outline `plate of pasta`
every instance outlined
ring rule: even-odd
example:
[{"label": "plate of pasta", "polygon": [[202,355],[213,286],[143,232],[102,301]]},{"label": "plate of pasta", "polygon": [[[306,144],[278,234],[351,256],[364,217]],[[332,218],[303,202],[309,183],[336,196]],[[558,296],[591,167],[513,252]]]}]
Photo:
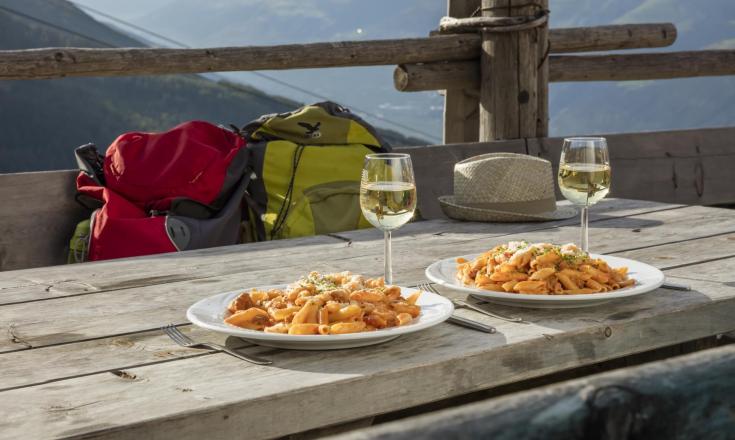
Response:
[{"label": "plate of pasta", "polygon": [[529,243],[525,241],[515,241],[498,245],[483,253],[449,258],[435,262],[426,269],[426,276],[434,282],[488,301],[514,306],[538,308],[568,308],[592,306],[620,298],[638,295],[654,290],[663,284],[664,276],[661,271],[645,263],[619,257],[586,253],[573,244],[557,245],[549,243]]},{"label": "plate of pasta", "polygon": [[194,324],[204,328],[238,337],[260,345],[292,349],[319,350],[357,347],[381,343],[437,325],[452,315],[454,308],[450,301],[439,295],[421,290],[385,284],[382,278],[370,278],[348,272],[325,274],[312,272],[288,285],[266,286],[220,293],[201,300],[188,309],[187,318]]}]

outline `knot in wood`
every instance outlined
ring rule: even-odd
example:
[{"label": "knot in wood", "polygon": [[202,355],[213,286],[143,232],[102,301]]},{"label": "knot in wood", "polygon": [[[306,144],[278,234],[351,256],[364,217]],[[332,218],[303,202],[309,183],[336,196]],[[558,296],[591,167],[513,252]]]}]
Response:
[{"label": "knot in wood", "polygon": [[529,94],[527,90],[523,90],[519,92],[518,97],[518,102],[521,104],[525,104],[529,102]]}]

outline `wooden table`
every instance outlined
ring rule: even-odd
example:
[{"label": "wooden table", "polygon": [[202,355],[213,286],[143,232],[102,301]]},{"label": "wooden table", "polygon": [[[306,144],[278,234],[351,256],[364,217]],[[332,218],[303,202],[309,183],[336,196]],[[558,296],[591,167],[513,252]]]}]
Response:
[{"label": "wooden table", "polygon": [[[0,343],[0,438],[97,437],[202,439],[269,438],[362,418],[682,342],[735,330],[735,211],[627,200],[607,200],[592,210],[591,241],[594,251],[637,259],[662,268],[670,279],[692,285],[693,292],[663,290],[594,308],[570,310],[532,310],[493,306],[494,310],[522,316],[528,323],[510,323],[461,309],[456,313],[497,326],[498,333],[490,335],[446,324],[378,346],[330,352],[298,352],[254,346],[230,338],[227,343],[275,361],[273,366],[254,366],[224,354],[178,347],[157,329],[172,322],[195,339],[226,342],[222,336],[191,327],[185,319],[185,308],[200,298],[224,290],[286,282],[309,270],[334,271],[348,270],[378,275],[382,268],[382,238],[378,230],[365,230],[332,235],[79,265],[0,272],[0,325],[5,331]],[[547,223],[486,224],[435,220],[409,224],[394,235],[395,281],[408,286],[423,280],[424,267],[442,257],[482,251],[499,242],[518,239],[564,242],[577,240],[577,219]]]}]

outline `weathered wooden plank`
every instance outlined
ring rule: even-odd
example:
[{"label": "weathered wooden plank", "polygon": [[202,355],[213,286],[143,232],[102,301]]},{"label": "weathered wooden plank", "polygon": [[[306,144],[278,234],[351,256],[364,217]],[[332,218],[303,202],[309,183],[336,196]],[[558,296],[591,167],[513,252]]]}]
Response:
[{"label": "weathered wooden plank", "polygon": [[[710,129],[663,131],[659,132],[619,134],[604,134],[608,141],[613,175],[611,194],[616,197],[653,200],[661,202],[699,204],[735,203],[735,193],[732,189],[729,170],[735,167],[735,150],[732,146],[731,140],[735,134],[735,128],[714,128]],[[417,174],[419,205],[422,215],[426,218],[436,218],[443,215],[436,199],[440,195],[451,194],[452,188],[454,162],[473,155],[494,152],[508,152],[525,153],[549,159],[556,169],[563,138],[545,138],[541,139],[515,140],[455,145],[407,148],[401,150],[411,154]]]},{"label": "weathered wooden plank", "polygon": [[[547,130],[542,133],[537,132],[537,125],[539,112],[547,114],[549,109],[539,110],[538,105],[548,101],[538,99],[538,86],[548,87],[548,82],[542,86],[539,81],[539,67],[546,48],[540,47],[541,42],[548,39],[541,34],[548,35],[548,19],[540,25],[527,30],[512,32],[516,38],[518,66],[517,79],[518,85],[518,94],[515,98],[518,104],[518,135],[512,138],[543,137],[548,135]],[[533,15],[548,8],[548,0],[545,5],[542,1],[532,5],[522,2],[513,3],[519,6],[511,10],[511,14],[526,14]]]},{"label": "weathered wooden plank", "polygon": [[[126,370],[124,377],[103,373],[0,393],[0,409],[5,416],[0,422],[0,432],[9,437],[22,433],[35,437],[80,435],[122,438],[165,435],[180,438],[230,438],[245,429],[254,438],[267,438],[358,418],[512,382],[723,331],[734,326],[730,317],[735,313],[735,288],[696,280],[694,292],[666,292],[665,302],[655,293],[620,304],[614,309],[523,311],[530,324],[498,323],[499,334],[489,335],[445,325],[380,346],[326,353],[288,351],[269,354],[276,362],[276,367],[259,367],[222,355],[202,356]],[[283,418],[281,414],[297,414],[301,416]],[[354,399],[355,395],[371,396],[366,399]]]},{"label": "weathered wooden plank", "polygon": [[[464,94],[477,100],[479,93],[479,87],[481,82],[479,65],[475,59],[466,61],[426,63],[422,64],[401,64],[394,69],[393,76],[394,88],[399,91],[406,92],[441,90],[446,90],[448,94],[461,90],[475,90],[469,93],[465,91]],[[449,141],[445,140],[444,143],[474,142],[472,141]]]},{"label": "weathered wooden plank", "polygon": [[[117,370],[121,370],[195,356],[208,355],[209,351],[187,349],[172,343],[171,339],[159,330],[155,330],[68,344],[51,346],[35,350],[27,350],[4,354],[2,360],[3,374],[0,378],[0,392],[15,388],[51,382],[69,378]],[[196,340],[205,340],[221,344],[229,344],[231,348],[240,349],[245,348],[244,352],[253,353],[266,350],[239,339],[230,339],[225,335],[206,331],[195,326],[185,325],[179,330]],[[35,368],[27,368],[31,364]]]},{"label": "weathered wooden plank", "polygon": [[[478,117],[479,103],[476,94],[460,89],[445,92],[444,101],[443,126],[443,143],[477,142],[479,133],[479,122]],[[470,17],[480,6],[480,0],[447,0],[447,15],[451,17]],[[479,68],[475,71],[479,76]]]},{"label": "weathered wooden plank", "polygon": [[[74,295],[124,289],[154,284],[164,284],[179,281],[211,278],[220,275],[267,269],[283,264],[283,248],[289,248],[289,261],[304,255],[317,255],[342,249],[349,241],[378,240],[382,238],[378,230],[368,229],[337,234],[330,237],[317,237],[250,244],[245,247],[237,246],[190,251],[182,254],[170,254],[77,265],[72,268],[63,266],[0,273],[0,304],[6,304],[50,299]],[[405,240],[411,240],[423,234],[440,234],[461,231],[465,233],[483,233],[486,237],[553,227],[564,224],[574,224],[575,220],[526,224],[521,223],[511,224],[458,223],[447,220],[430,222],[417,222],[405,226],[396,234],[395,241],[400,244]],[[592,210],[591,222],[608,218],[612,215],[622,217],[675,208],[676,206],[642,201],[606,199]],[[381,252],[376,246],[375,252]]]},{"label": "weathered wooden plank", "polygon": [[77,223],[89,214],[74,200],[75,191],[74,172],[34,172],[32,173],[0,174],[0,242],[0,271],[37,266],[60,264],[66,261],[69,241]]},{"label": "weathered wooden plank", "polygon": [[420,62],[469,59],[478,54],[479,43],[476,36],[455,35],[428,38],[396,39],[282,45],[185,49],[137,48],[88,49],[84,48],[52,48],[0,51],[0,79],[36,79],[78,76],[115,76],[236,71],[267,70],[400,64],[408,62]]},{"label": "weathered wooden plank", "polygon": [[225,273],[235,273],[279,266],[285,248],[293,258],[332,248],[342,248],[344,240],[326,235],[313,237],[228,246],[190,251],[87,263],[71,266],[58,266],[0,273],[0,304],[33,301],[105,291],[125,289],[141,286],[202,279]]},{"label": "weathered wooden plank", "polygon": [[[735,74],[735,50],[703,50],[699,51],[601,55],[554,55],[549,57],[549,82],[604,81],[628,81],[710,76],[725,76]],[[394,85],[397,90],[407,92],[434,90],[475,89],[479,88],[480,78],[478,74],[479,63],[476,59],[451,62],[439,62],[420,64],[401,64],[394,70]]]},{"label": "weathered wooden plank", "polygon": [[571,28],[550,29],[551,53],[590,52],[613,50],[634,49],[671,46],[675,42],[677,35],[677,29],[673,23],[651,23],[649,24],[627,24]]},{"label": "weathered wooden plank", "polygon": [[[77,48],[52,48],[0,51],[0,79],[35,79],[77,76],[115,76],[232,71],[267,70],[378,65],[469,59],[480,57],[480,39],[478,35],[463,34],[425,38],[339,42],[266,46],[204,48],[190,49],[136,48],[93,49]],[[609,47],[624,48],[648,47],[673,44],[675,36],[667,24],[642,25],[647,31],[631,33],[627,38],[623,35],[633,28],[629,27],[611,33],[605,29],[571,29],[563,31],[556,43],[552,32],[552,45],[555,51],[570,52],[581,50],[604,50]],[[650,32],[656,33],[668,28],[667,35],[652,39],[647,36]]]},{"label": "weathered wooden plank", "polygon": [[[32,350],[24,350],[2,354],[4,373],[0,380],[0,391],[11,387],[26,386],[75,376],[93,374],[115,369],[126,369],[151,363],[168,361],[191,355],[191,350],[186,350],[172,346],[166,338],[158,332],[144,332],[103,338],[69,344],[47,346]],[[685,265],[695,265],[698,267],[686,269],[688,273],[700,273],[702,266],[711,267],[707,264],[697,265],[698,262],[735,255],[735,233],[678,243],[666,244],[612,254],[649,262],[662,268]],[[529,320],[534,320],[534,311],[520,310],[492,305],[490,309],[506,311],[511,314],[522,314]],[[203,332],[194,328],[190,330],[194,339],[208,339],[223,342],[222,337],[216,334]],[[711,265],[721,271],[735,261]],[[460,311],[468,317],[475,318],[474,312]],[[30,371],[24,367],[31,364],[39,366]],[[459,296],[454,293],[445,291],[450,296]],[[501,323],[492,321],[493,326]]]},{"label": "weathered wooden plank", "polygon": [[[548,136],[549,106],[549,54],[551,49],[550,36],[550,32],[548,24],[538,30],[538,42],[537,47],[538,51],[537,58],[538,62],[537,71],[537,116],[535,132],[537,137],[544,137]],[[541,0],[538,2],[542,10],[549,10],[549,0]],[[675,27],[671,24],[671,28],[675,31]]]},{"label": "weathered wooden plank", "polygon": [[[262,405],[265,391],[278,394],[272,407],[291,410],[286,402],[304,398],[332,402],[339,411],[316,415],[304,423],[300,421],[292,424],[281,425],[274,423],[267,427],[278,425],[279,432],[270,435],[279,435],[311,428],[310,423],[327,424],[364,416],[366,410],[377,412],[388,411],[408,405],[413,398],[424,401],[461,393],[478,386],[486,387],[524,377],[533,377],[558,368],[567,368],[588,362],[594,362],[592,358],[614,357],[642,349],[673,343],[669,337],[696,338],[711,332],[723,331],[728,325],[732,326],[730,298],[735,296],[733,286],[707,282],[693,281],[694,292],[662,291],[621,303],[614,308],[590,309],[574,311],[522,311],[524,318],[533,324],[511,324],[487,319],[498,326],[502,336],[500,340],[489,343],[487,336],[457,328],[446,326],[431,331],[458,331],[460,335],[451,337],[427,332],[417,339],[408,341],[397,341],[393,344],[404,344],[397,355],[384,346],[364,350],[348,352],[347,356],[351,358],[349,363],[338,363],[335,370],[311,370],[309,366],[325,366],[323,355],[316,359],[305,353],[272,353],[280,368],[278,374],[286,372],[297,376],[275,377],[261,374],[241,375],[239,368],[248,369],[252,366],[237,366],[227,365],[228,374],[232,375],[237,371],[236,387],[242,385],[242,390],[230,388],[228,396],[223,395],[224,382],[233,382],[229,375],[213,386],[203,378],[192,374],[181,374],[182,369],[188,371],[207,371],[219,378],[224,365],[231,360],[218,355],[204,356],[200,358],[169,362],[176,365],[176,369],[164,363],[128,370],[133,380],[106,373],[77,378],[23,389],[37,391],[32,396],[11,394],[24,391],[20,389],[1,393],[9,401],[23,401],[18,414],[25,413],[26,404],[37,408],[31,414],[30,421],[20,422],[13,412],[9,417],[9,424],[15,429],[27,428],[33,424],[34,417],[49,417],[49,413],[58,417],[50,419],[53,426],[60,420],[59,414],[64,414],[63,429],[78,433],[98,430],[100,435],[124,434],[110,425],[127,423],[136,415],[118,411],[118,419],[112,420],[113,408],[100,408],[114,404],[112,400],[86,393],[69,393],[78,386],[83,386],[85,390],[105,390],[128,401],[151,400],[143,398],[151,391],[168,403],[166,408],[139,408],[138,416],[145,413],[144,427],[148,429],[160,429],[154,419],[163,417],[169,433],[182,431],[182,438],[186,438],[190,428],[179,411],[185,411],[189,408],[202,408],[202,401],[194,399],[187,393],[197,393],[199,399],[209,398],[204,405],[216,405],[219,409],[216,420],[220,420],[225,415],[236,418],[238,427],[242,429],[243,423],[255,422],[256,418],[248,418],[254,413],[261,416],[260,409],[245,408],[249,405],[239,400],[244,396],[254,399],[256,405]],[[606,228],[603,243],[623,245],[629,240],[639,249],[648,243],[645,237],[664,239],[684,240],[699,218],[706,214],[713,228],[710,233],[726,228],[727,211],[693,207],[643,215],[637,222],[631,222],[627,219],[616,227]],[[75,312],[79,308],[92,310],[107,315],[104,324],[101,319],[98,324],[109,327],[111,322],[124,327],[127,318],[142,315],[153,322],[170,318],[179,306],[179,301],[185,302],[187,293],[183,286],[167,285],[168,297],[151,298],[139,289],[138,302],[146,301],[149,307],[162,307],[155,313],[138,312],[134,306],[122,314],[114,317],[119,305],[108,301],[63,307],[57,303],[57,310],[68,308]],[[412,389],[417,387],[406,384],[406,377],[419,377],[433,380],[434,375],[441,374],[429,369],[429,364],[440,369],[446,380],[460,383],[460,388],[423,390],[415,395],[392,396],[392,400],[386,397],[401,386]],[[346,383],[323,385],[327,379],[339,381],[347,381],[351,388],[363,393],[368,393],[366,382],[373,388],[373,393],[379,397],[385,395],[378,403],[369,402],[364,405],[347,405],[346,401],[335,401],[333,394]],[[424,240],[416,241],[416,246],[431,255],[437,252],[454,252],[451,247],[441,247],[440,243],[424,246]],[[727,243],[715,243],[716,235],[705,239],[703,245],[724,252],[728,252]],[[683,252],[672,254],[675,261],[665,260],[667,264],[678,264],[692,257],[683,247]],[[731,266],[735,259],[718,260],[719,270],[725,272],[733,270]],[[429,352],[434,353],[439,350],[439,367],[421,357]],[[58,346],[6,354],[2,356],[15,356],[38,351],[56,349],[64,346]],[[628,228],[636,228],[649,226],[644,237],[632,232],[622,233]],[[577,232],[572,228],[562,228],[553,236],[557,238]],[[466,349],[465,358],[458,357],[456,353],[446,353],[452,347]],[[360,367],[370,363],[370,371],[374,371],[376,365],[387,368],[370,373]],[[221,427],[218,421],[216,426],[225,430],[222,435],[231,434],[228,421]],[[40,309],[35,310],[36,317],[45,315],[44,303],[39,303]],[[110,426],[111,432],[100,426],[90,426],[89,420],[94,420],[105,426]],[[116,380],[122,381],[126,390],[119,395]],[[438,236],[431,236],[430,241],[441,240],[444,235],[452,239],[451,233]],[[490,361],[487,357],[491,354],[483,352],[493,347],[497,349]],[[494,375],[498,370],[494,365],[504,363],[499,377]],[[205,423],[216,419],[205,416],[196,420]],[[319,389],[309,388],[308,392],[298,387],[312,384]],[[572,333],[581,338],[573,343],[568,339]],[[124,435],[141,435],[143,431],[131,431]],[[524,365],[519,369],[509,367],[514,362]],[[79,404],[95,402],[88,407],[76,408]],[[71,319],[84,319],[84,313],[77,314]],[[468,379],[466,371],[476,371],[475,375]],[[476,363],[468,362],[468,358],[476,359],[485,356]],[[449,367],[458,358],[459,368]],[[220,356],[218,362],[203,360]],[[123,296],[121,307],[126,308],[124,293],[120,292]],[[77,297],[91,300],[98,295]],[[699,265],[690,268],[694,273],[700,270]],[[643,319],[650,327],[637,325]],[[485,377],[487,371],[493,371],[492,378]],[[554,361],[546,361],[546,357],[557,356]],[[268,279],[272,275],[261,273],[263,279]],[[511,380],[511,371],[520,375]],[[418,260],[419,270],[426,264]],[[718,257],[713,252],[704,258]],[[688,246],[690,242],[681,242],[680,246]],[[435,347],[438,340],[442,341],[441,347]],[[351,260],[348,250],[343,255]],[[109,389],[110,378],[115,388]],[[54,410],[47,410],[50,405],[56,405]],[[672,216],[688,210],[688,214]],[[160,382],[165,377],[169,378],[165,384]],[[701,266],[713,266],[710,261]],[[385,357],[389,357],[393,361],[386,363]],[[304,369],[310,372],[302,378]],[[666,255],[665,251],[652,255]],[[358,262],[360,266],[366,266],[366,262]],[[516,326],[520,326],[520,333],[516,333]],[[421,351],[420,346],[427,346],[426,350]],[[247,380],[243,383],[243,377],[253,377]],[[145,383],[145,389],[136,384]],[[334,263],[343,265],[347,260]],[[288,390],[284,391],[284,384],[288,384]],[[361,255],[363,250],[358,248],[357,253]],[[222,287],[215,284],[210,289]],[[3,307],[3,317],[8,309]],[[537,353],[543,360],[535,359]],[[362,246],[358,241],[353,246]],[[344,360],[340,353],[337,359]],[[193,378],[196,383],[187,382]],[[328,390],[322,390],[322,386],[326,386]],[[111,362],[110,357],[103,361]],[[487,370],[479,367],[484,364]],[[352,410],[363,413],[358,415]],[[671,244],[671,253],[675,250]],[[511,353],[511,347],[517,349]],[[12,434],[19,431],[7,431]],[[195,432],[190,435],[196,435],[201,433]],[[595,331],[589,330],[592,325]],[[591,346],[595,349],[583,348]],[[476,320],[478,315],[472,315]],[[24,336],[21,331],[20,339]],[[660,231],[654,232],[658,227]]]},{"label": "weathered wooden plank", "polygon": [[[552,35],[550,53],[592,52],[613,50],[636,49],[671,46],[675,41],[677,36],[677,29],[673,23],[649,23],[647,24],[626,24],[571,28],[558,28],[549,30]],[[456,18],[466,17],[470,15],[453,15],[450,10],[449,16]],[[468,28],[465,32],[477,32],[477,28]],[[432,35],[440,35],[445,33],[440,31],[432,31]],[[456,30],[448,33],[462,32],[464,30]],[[548,3],[540,5],[548,8]]]},{"label": "weathered wooden plank", "polygon": [[564,439],[580,436],[587,438],[627,438],[639,436],[643,438],[716,438],[735,431],[735,419],[730,415],[735,389],[735,381],[722,379],[735,375],[735,346],[728,346],[663,361],[602,374],[505,397],[501,397],[349,433],[330,438],[336,440],[396,440],[420,438],[437,439],[476,437],[499,439],[533,438]]},{"label": "weathered wooden plank", "polygon": [[551,65],[558,64],[559,68],[553,67],[550,79],[553,82],[584,81],[614,81],[668,79],[690,77],[735,75],[735,50],[701,50],[695,51],[624,54],[577,56],[572,55],[554,56]]},{"label": "weathered wooden plank", "polygon": [[[731,257],[729,258],[714,256],[712,258],[712,264],[703,264],[696,268],[698,270],[693,270],[689,267],[679,267],[673,268],[668,272],[675,276],[681,278],[699,280],[710,280],[720,282],[730,286],[735,286],[735,270],[732,265],[735,265],[735,258]],[[727,236],[725,240],[735,240],[733,236]],[[730,269],[728,270],[723,269],[723,264],[727,264]]]},{"label": "weathered wooden plank", "polygon": [[[521,92],[527,92],[532,87],[528,75],[522,75],[521,71],[528,67],[527,56],[521,57],[521,53],[528,55],[530,50],[521,49],[519,35],[531,31],[522,31],[509,33],[497,33],[486,29],[481,32],[483,42],[480,57],[480,79],[482,86],[480,87],[479,138],[481,142],[504,139],[515,139],[527,137],[535,137],[535,133],[521,133],[520,115],[525,107],[520,101]],[[512,11],[522,7],[522,0],[482,0],[482,16],[487,17],[507,17],[514,15]],[[535,70],[534,68],[532,84],[536,86]],[[538,52],[535,45],[532,52],[535,58]],[[534,99],[533,106],[538,103]]]},{"label": "weathered wooden plank", "polygon": [[[720,128],[718,129],[684,130],[635,134],[602,135],[608,139],[613,173],[611,193],[618,197],[640,198],[675,203],[699,204],[735,203],[735,192],[732,187],[732,177],[729,171],[735,164],[735,150],[731,141],[735,128]],[[543,157],[551,161],[556,172],[563,138],[529,140],[529,154]]]},{"label": "weathered wooden plank", "polygon": [[[328,251],[321,251],[318,261],[301,254],[291,258],[282,256],[280,261],[274,261],[270,268],[193,280],[77,296],[66,297],[45,301],[13,304],[0,306],[0,326],[13,336],[0,341],[0,352],[58,344],[154,329],[170,322],[185,323],[184,312],[190,304],[215,292],[239,289],[255,286],[292,282],[295,277],[313,270],[330,271],[349,270],[378,276],[382,260],[382,249],[380,240],[370,242],[358,242]],[[709,235],[715,232],[733,232],[732,216],[730,210],[694,207],[656,212],[630,218],[613,218],[595,223],[590,235],[592,250],[609,253]],[[578,232],[576,225],[499,237],[493,235],[460,233],[414,237],[394,245],[395,281],[408,286],[424,279],[424,269],[435,260],[449,256],[485,251],[497,243],[515,239],[538,241],[569,242],[577,239]],[[644,233],[622,233],[622,228],[641,229]],[[64,319],[58,319],[57,310],[65,310]],[[705,227],[701,221],[702,215],[707,215],[708,221]]]}]

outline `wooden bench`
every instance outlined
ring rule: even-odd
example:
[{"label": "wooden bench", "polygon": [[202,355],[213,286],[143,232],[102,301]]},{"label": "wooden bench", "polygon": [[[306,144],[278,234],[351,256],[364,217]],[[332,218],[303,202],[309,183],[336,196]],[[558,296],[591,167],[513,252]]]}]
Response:
[{"label": "wooden bench", "polygon": [[537,438],[556,439],[579,438],[730,438],[735,431],[735,419],[731,413],[735,402],[735,381],[730,380],[735,373],[735,346],[730,345],[668,360],[615,371],[427,414],[331,438],[335,440],[388,440],[469,438],[510,439]]},{"label": "wooden bench", "polygon": [[[612,196],[684,204],[718,204],[735,202],[731,170],[735,168],[735,128],[714,128],[707,129],[604,135],[608,139],[613,171]],[[76,170],[26,173],[0,175],[0,270],[7,270],[63,264],[66,260],[68,242],[77,222],[90,215],[74,201]],[[420,214],[425,219],[442,218],[443,214],[435,198],[452,192],[453,167],[456,162],[475,155],[491,152],[512,152],[535,155],[548,159],[556,167],[563,138],[542,138],[490,142],[410,147],[400,149],[412,155],[417,180]]]}]

